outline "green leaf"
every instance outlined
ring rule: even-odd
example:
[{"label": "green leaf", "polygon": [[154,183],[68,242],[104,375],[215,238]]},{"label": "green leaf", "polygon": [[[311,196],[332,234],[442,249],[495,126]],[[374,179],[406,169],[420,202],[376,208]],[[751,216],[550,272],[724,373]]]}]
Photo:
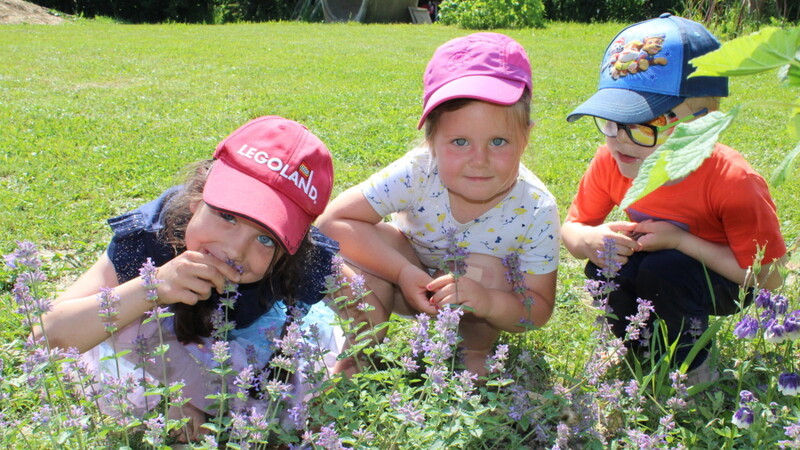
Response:
[{"label": "green leaf", "polygon": [[716,111],[693,121],[679,125],[667,141],[648,157],[644,161],[636,178],[621,203],[621,208],[624,209],[653,191],[668,181],[683,178],[697,169],[712,152],[721,132],[727,128],[741,109],[738,105],[727,114]]},{"label": "green leaf", "polygon": [[[800,153],[800,144],[798,144],[791,152],[787,154],[772,174],[769,182],[774,186],[779,186],[785,182],[791,175],[795,167],[795,161]],[[800,116],[795,115],[795,120],[800,119]]]},{"label": "green leaf", "polygon": [[795,56],[800,38],[800,28],[782,29],[771,27],[767,27],[756,33],[726,42],[719,49],[691,60],[690,63],[698,68],[690,77],[703,76],[737,76],[754,74],[777,68],[790,63],[795,60]]},{"label": "green leaf", "polygon": [[[792,109],[791,116],[787,125],[787,130],[790,135],[795,138],[800,138],[800,107],[796,107]],[[800,104],[800,99],[798,99],[797,104]]]}]

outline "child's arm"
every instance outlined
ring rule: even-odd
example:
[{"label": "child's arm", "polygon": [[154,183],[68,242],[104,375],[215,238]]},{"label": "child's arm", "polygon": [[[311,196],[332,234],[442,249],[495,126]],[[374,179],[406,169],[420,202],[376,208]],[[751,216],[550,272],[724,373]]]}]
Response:
[{"label": "child's arm", "polygon": [[[728,246],[707,241],[696,236],[668,222],[647,220],[636,225],[635,232],[644,234],[637,239],[644,251],[653,251],[667,249],[675,249],[702,263],[711,270],[740,285],[753,285],[753,280],[747,279],[748,269],[740,267],[732,250]],[[780,286],[782,282],[780,275],[775,271],[770,271],[771,263],[764,263],[758,275],[759,288],[774,289]]]},{"label": "child's arm", "polygon": [[[117,272],[106,253],[100,259],[58,298],[54,302],[53,309],[42,317],[45,332],[52,347],[75,347],[81,352],[86,352],[110,336],[105,330],[105,323],[99,318],[100,306],[97,296],[101,288],[112,287],[119,300],[117,307],[116,326],[121,329],[138,319],[154,305],[146,299],[146,291],[139,276],[120,285],[117,279]],[[193,252],[185,252],[157,269],[157,278],[162,280],[158,287],[159,304],[182,303],[192,304],[209,297],[213,287],[222,293],[226,278],[236,281],[240,278],[236,270],[212,256]],[[39,338],[43,331],[37,326],[34,330],[34,337]]]},{"label": "child's arm", "polygon": [[510,332],[522,332],[528,329],[520,325],[524,322],[540,327],[548,321],[553,311],[555,298],[557,271],[540,275],[524,274],[524,282],[527,289],[526,296],[533,300],[529,312],[521,295],[506,290],[487,288],[480,283],[468,277],[460,277],[456,283],[450,274],[436,278],[426,287],[435,293],[430,300],[440,306],[446,304],[458,304],[470,307],[474,316],[485,319],[495,328]]},{"label": "child's arm", "polygon": [[562,226],[561,231],[562,241],[569,252],[577,258],[583,259],[587,258],[599,267],[605,267],[605,263],[601,255],[605,247],[604,238],[610,238],[614,240],[617,250],[617,254],[613,256],[614,260],[623,265],[628,262],[628,257],[636,251],[642,250],[641,244],[631,236],[638,224],[631,222],[610,222],[595,226],[586,225],[582,223],[566,221]]},{"label": "child's arm", "polygon": [[436,310],[430,303],[426,295],[426,285],[433,279],[426,272],[414,264],[389,243],[382,238],[377,226],[383,219],[373,208],[363,195],[359,186],[355,186],[342,193],[329,203],[324,213],[318,218],[318,228],[325,234],[339,242],[342,255],[360,268],[400,287],[408,303],[418,310],[430,314],[435,314]]}]

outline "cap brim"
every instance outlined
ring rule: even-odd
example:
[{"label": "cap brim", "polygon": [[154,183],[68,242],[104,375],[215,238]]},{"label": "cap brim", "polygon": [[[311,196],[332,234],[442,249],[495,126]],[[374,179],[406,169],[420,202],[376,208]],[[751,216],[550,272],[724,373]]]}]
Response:
[{"label": "cap brim", "polygon": [[314,218],[277,190],[270,188],[260,181],[245,174],[229,166],[223,160],[216,160],[210,172],[203,191],[203,200],[210,206],[245,218],[262,226],[272,233],[290,254],[295,254]]},{"label": "cap brim", "polygon": [[594,116],[621,123],[630,124],[647,122],[667,112],[684,101],[683,97],[672,96],[650,93],[642,93],[626,89],[607,88],[601,89],[567,116],[567,122],[573,122],[583,116]]},{"label": "cap brim", "polygon": [[446,101],[458,98],[469,98],[486,101],[497,104],[508,105],[512,104],[519,100],[525,88],[525,83],[520,81],[483,75],[476,75],[459,78],[448,83],[436,90],[425,102],[423,113],[416,128],[421,129],[429,113],[435,108]]}]

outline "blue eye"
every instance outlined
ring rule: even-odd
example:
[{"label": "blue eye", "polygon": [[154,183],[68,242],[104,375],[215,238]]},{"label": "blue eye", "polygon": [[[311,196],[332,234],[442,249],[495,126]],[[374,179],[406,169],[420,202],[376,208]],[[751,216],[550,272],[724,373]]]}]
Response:
[{"label": "blue eye", "polygon": [[259,235],[257,239],[260,243],[266,247],[273,247],[276,245],[275,244],[274,240],[270,237],[266,235]]},{"label": "blue eye", "polygon": [[235,224],[237,221],[236,216],[227,213],[221,212],[219,214],[222,219],[228,222]]},{"label": "blue eye", "polygon": [[465,146],[469,143],[468,142],[466,139],[462,138],[456,138],[451,142],[457,146]]},{"label": "blue eye", "polygon": [[491,142],[492,145],[495,146],[500,146],[505,144],[506,142],[507,144],[507,140],[503,138],[493,138]]}]

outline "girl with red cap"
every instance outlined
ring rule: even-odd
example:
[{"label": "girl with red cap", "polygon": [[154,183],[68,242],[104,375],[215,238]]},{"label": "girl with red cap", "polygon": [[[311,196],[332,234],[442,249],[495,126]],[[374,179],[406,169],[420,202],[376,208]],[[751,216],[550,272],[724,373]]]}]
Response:
[{"label": "girl with red cap", "polygon": [[[180,439],[194,439],[215,407],[209,394],[220,393],[221,379],[210,370],[217,365],[211,352],[214,315],[229,283],[237,283],[239,295],[228,315],[235,325],[228,335],[234,376],[255,357],[259,370],[266,367],[273,352],[273,339],[279,337],[287,320],[286,306],[295,305],[306,311],[319,301],[337,244],[310,225],[329,201],[333,180],[331,155],[323,143],[301,124],[275,116],[255,118],[232,133],[217,146],[213,159],[193,165],[185,184],[171,189],[155,201],[108,221],[114,233],[110,246],[97,262],[55,300],[53,310],[43,316],[43,329],[35,330],[36,338],[46,333],[51,347],[76,347],[91,365],[118,378],[143,366],[148,376],[166,385],[183,380],[186,405],[170,410],[171,418],[189,417]],[[152,350],[163,342],[169,346],[164,358],[149,360],[134,350],[117,359],[120,367],[108,367],[108,355],[143,346]],[[128,397],[140,413],[155,406],[140,390]],[[144,320],[156,306],[167,307],[174,314],[160,322]],[[108,300],[107,288],[113,288],[114,312],[109,314],[98,300],[102,294]],[[142,278],[157,278],[155,303],[152,298],[152,282]],[[146,262],[156,269],[148,274],[139,271]],[[336,341],[331,333],[328,347],[335,354]],[[110,321],[118,331],[109,336],[108,328]],[[329,330],[330,320],[323,320],[318,325]]]}]

